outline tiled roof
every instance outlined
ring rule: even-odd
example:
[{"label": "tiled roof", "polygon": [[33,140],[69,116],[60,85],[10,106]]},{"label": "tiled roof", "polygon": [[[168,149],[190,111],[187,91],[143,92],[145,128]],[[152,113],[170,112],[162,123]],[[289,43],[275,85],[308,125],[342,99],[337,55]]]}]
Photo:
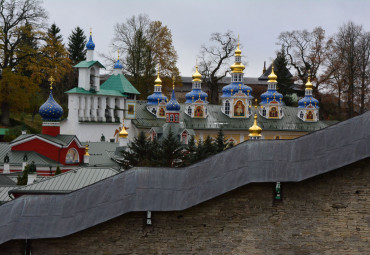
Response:
[{"label": "tiled roof", "polygon": [[99,87],[103,90],[118,91],[123,94],[140,94],[140,93],[126,78],[123,74],[113,74]]},{"label": "tiled roof", "polygon": [[[185,105],[181,103],[180,118],[180,122],[184,122],[184,127],[188,129],[219,129],[221,128],[225,130],[246,130],[253,125],[253,118],[245,119],[233,119],[228,117],[221,112],[221,105],[208,105],[208,117],[204,119],[196,119],[190,117],[184,113]],[[285,116],[281,119],[266,119],[258,115],[258,124],[263,130],[268,131],[282,130],[291,131],[300,131],[309,132],[321,129],[327,127],[327,125],[320,121],[313,123],[304,122],[298,118],[297,114],[298,110],[296,107],[283,106]],[[160,127],[164,125],[166,119],[158,119],[153,115],[147,111],[145,101],[137,101],[136,108],[136,119],[132,120],[132,122],[136,127],[149,129],[152,127]]]},{"label": "tiled roof", "polygon": [[12,194],[39,193],[68,193],[75,190],[80,189],[109,177],[118,173],[118,171],[111,168],[91,168],[85,167],[66,172],[52,177],[39,182],[24,186],[14,189],[10,193]]}]

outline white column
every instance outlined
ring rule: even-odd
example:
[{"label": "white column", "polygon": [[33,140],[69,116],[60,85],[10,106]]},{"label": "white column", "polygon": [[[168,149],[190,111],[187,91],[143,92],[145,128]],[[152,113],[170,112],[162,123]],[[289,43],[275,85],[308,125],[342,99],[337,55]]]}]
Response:
[{"label": "white column", "polygon": [[124,98],[118,98],[118,107],[120,110],[119,109],[118,114],[120,122],[121,124],[124,118],[124,113],[125,103]]},{"label": "white column", "polygon": [[98,98],[96,96],[92,96],[91,99],[91,121],[98,121],[97,115],[98,103]]},{"label": "white column", "polygon": [[3,173],[10,173],[10,168],[9,163],[4,163],[4,166]]},{"label": "white column", "polygon": [[102,96],[100,96],[100,101],[98,113],[99,117],[99,121],[103,121],[104,123],[106,120],[105,116],[106,102],[106,97]]},{"label": "white column", "polygon": [[115,98],[113,97],[108,97],[109,115],[110,113],[111,119],[112,117],[111,121],[114,122],[115,118],[114,120],[114,114],[115,102]]},{"label": "white column", "polygon": [[90,121],[91,120],[90,117],[91,100],[91,97],[90,96],[86,96],[85,101],[85,119],[86,121]]},{"label": "white column", "polygon": [[22,162],[22,171],[24,171],[27,164],[27,162]]},{"label": "white column", "polygon": [[79,101],[79,121],[84,121],[85,119],[85,96],[80,96]]}]

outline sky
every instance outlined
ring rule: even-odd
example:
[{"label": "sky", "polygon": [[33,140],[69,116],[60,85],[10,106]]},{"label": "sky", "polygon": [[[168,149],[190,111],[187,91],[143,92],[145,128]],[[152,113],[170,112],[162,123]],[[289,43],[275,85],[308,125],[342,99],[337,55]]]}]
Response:
[{"label": "sky", "polygon": [[241,50],[246,68],[244,72],[246,77],[257,77],[261,75],[264,61],[270,62],[280,48],[277,38],[281,32],[306,29],[311,32],[316,26],[321,26],[328,36],[335,34],[340,26],[352,20],[356,25],[362,25],[365,31],[370,31],[370,21],[369,17],[370,1],[362,0],[271,0],[159,0],[65,0],[44,0],[43,5],[49,15],[48,24],[55,23],[61,30],[65,42],[75,27],[80,26],[88,36],[91,27],[93,32],[93,40],[95,44],[95,59],[104,62],[98,53],[111,54],[110,47],[113,36],[113,29],[115,24],[124,22],[134,15],[147,14],[151,20],[159,20],[171,30],[173,38],[173,44],[178,55],[178,65],[181,76],[191,76],[194,71],[194,66],[202,44],[209,45],[210,35],[214,32],[222,33],[231,30],[236,34],[240,35]]}]

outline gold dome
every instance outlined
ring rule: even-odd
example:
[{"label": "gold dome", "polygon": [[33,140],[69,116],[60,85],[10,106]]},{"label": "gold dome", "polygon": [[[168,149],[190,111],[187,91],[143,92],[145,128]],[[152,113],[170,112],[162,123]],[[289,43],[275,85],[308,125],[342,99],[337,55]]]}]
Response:
[{"label": "gold dome", "polygon": [[241,63],[236,62],[235,64],[234,62],[233,66],[232,64],[230,68],[231,68],[232,73],[243,73],[243,71],[245,68],[245,66]]},{"label": "gold dome", "polygon": [[308,79],[306,85],[305,83],[306,89],[312,90],[313,84],[312,86],[310,73],[309,71],[308,75]]},{"label": "gold dome", "polygon": [[198,66],[196,66],[196,71],[195,72],[192,76],[193,80],[192,81],[196,82],[197,81],[201,81],[202,76],[199,72],[198,70]]},{"label": "gold dome", "polygon": [[162,82],[162,81],[159,76],[159,70],[157,73],[157,79],[155,81],[155,86],[161,86]]},{"label": "gold dome", "polygon": [[122,129],[119,133],[119,138],[128,138],[128,134],[124,126],[124,125],[123,123]]},{"label": "gold dome", "polygon": [[274,72],[274,63],[272,63],[272,69],[271,73],[268,77],[269,81],[268,79],[268,82],[275,83],[277,82],[277,76]]},{"label": "gold dome", "polygon": [[89,146],[87,143],[85,146],[85,156],[90,156],[89,153]]},{"label": "gold dome", "polygon": [[242,51],[240,50],[239,39],[238,40],[237,49],[235,51],[235,56],[241,56]]},{"label": "gold dome", "polygon": [[257,124],[257,114],[255,114],[254,117],[254,123],[249,129],[249,134],[250,132],[249,136],[252,137],[261,137],[261,134],[262,130]]}]

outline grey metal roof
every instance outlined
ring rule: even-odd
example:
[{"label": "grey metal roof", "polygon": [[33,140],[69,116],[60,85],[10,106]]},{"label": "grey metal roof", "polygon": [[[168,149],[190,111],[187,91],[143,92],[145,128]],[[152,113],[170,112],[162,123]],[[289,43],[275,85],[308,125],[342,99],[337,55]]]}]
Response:
[{"label": "grey metal roof", "polygon": [[170,211],[183,210],[250,183],[261,182],[298,182],[325,173],[361,160],[370,156],[370,111],[362,115],[301,137],[293,140],[253,140],[242,143],[232,148],[187,167],[175,169],[167,168],[134,168],[108,178],[97,183],[64,195],[34,196],[24,196],[0,206],[0,244],[12,239],[29,239],[62,237],[93,226],[132,211]]},{"label": "grey metal roof", "polygon": [[[221,128],[225,130],[248,130],[253,124],[254,118],[240,119],[230,118],[222,113],[220,105],[208,105],[208,117],[204,119],[192,118],[184,113],[185,105],[181,103],[180,118],[180,122],[184,122],[184,127],[188,129],[215,129],[217,130]],[[301,120],[297,117],[298,109],[299,108],[284,106],[284,117],[281,119],[266,119],[258,115],[258,125],[265,131],[277,130],[296,131],[310,132],[324,128],[328,126],[321,121],[309,123]],[[149,129],[153,127],[161,127],[166,123],[165,119],[158,119],[147,110],[145,101],[138,101],[136,105],[136,119],[132,120],[132,122],[136,127],[141,128]]]},{"label": "grey metal roof", "polygon": [[[267,80],[261,80],[257,77],[244,77],[244,84],[249,85],[267,85]],[[223,78],[219,81],[219,84],[224,85],[230,84],[231,82],[231,78],[232,77],[228,76]],[[181,77],[182,83],[192,83],[192,77]],[[270,71],[271,73],[271,70]],[[204,82],[203,83],[204,85]]]},{"label": "grey metal roof", "polygon": [[12,185],[10,186],[0,186],[0,205],[1,205],[7,202],[13,200],[9,197],[8,192],[11,190],[17,187],[16,185]]},{"label": "grey metal roof", "polygon": [[87,186],[102,180],[118,173],[119,172],[115,170],[110,168],[91,168],[85,167],[66,172],[52,177],[39,182],[28,185],[15,188],[10,191],[10,194],[26,194],[35,193],[39,194],[46,193],[67,193]]},{"label": "grey metal roof", "polygon": [[22,134],[11,142],[10,143],[10,144],[32,137],[40,137],[50,141],[54,143],[59,144],[63,146],[64,146],[68,145],[75,137],[76,139],[78,138],[74,135],[57,135],[56,137],[48,135],[42,134]]},{"label": "grey metal roof", "polygon": [[0,186],[7,185],[14,185],[17,184],[8,177],[6,175],[0,174]]},{"label": "grey metal roof", "polygon": [[90,145],[89,146],[89,151],[90,157],[89,162],[89,166],[104,167],[116,167],[119,165],[115,162],[111,158],[114,154],[118,145],[117,143],[105,142],[90,142],[86,144]]}]

